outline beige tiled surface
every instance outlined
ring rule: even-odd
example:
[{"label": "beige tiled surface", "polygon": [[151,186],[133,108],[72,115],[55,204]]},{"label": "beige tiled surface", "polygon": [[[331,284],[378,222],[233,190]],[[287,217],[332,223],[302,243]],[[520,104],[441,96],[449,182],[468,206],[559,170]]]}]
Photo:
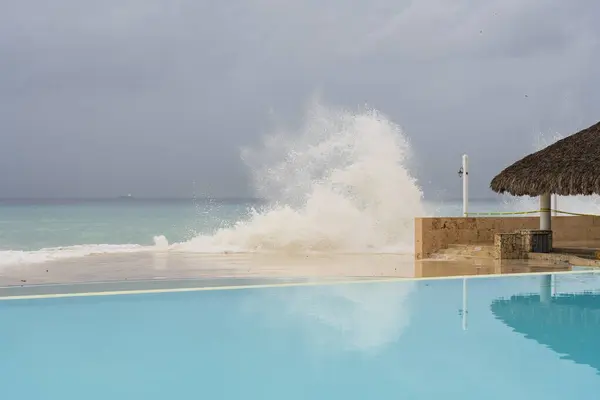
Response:
[{"label": "beige tiled surface", "polygon": [[159,279],[262,277],[271,278],[283,277],[294,278],[338,278],[342,277],[363,278],[404,277],[408,278],[529,272],[562,271],[569,270],[568,265],[561,266],[542,261],[517,261],[500,263],[492,260],[466,260],[462,261],[440,260],[425,260],[415,261],[412,255],[357,255],[299,256],[236,254],[218,255],[149,252],[143,253],[116,255],[102,255],[37,264],[0,268],[0,286],[13,286],[42,284]]}]

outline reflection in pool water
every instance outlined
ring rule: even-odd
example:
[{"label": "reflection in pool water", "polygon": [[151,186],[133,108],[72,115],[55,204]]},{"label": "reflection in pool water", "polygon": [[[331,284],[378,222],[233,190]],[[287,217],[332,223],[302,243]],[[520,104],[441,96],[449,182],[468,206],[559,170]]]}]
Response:
[{"label": "reflection in pool water", "polygon": [[491,307],[492,312],[496,317],[514,330],[562,355],[564,359],[591,366],[600,374],[600,352],[593,349],[599,347],[598,343],[600,331],[600,293],[596,292],[568,293],[558,294],[551,291],[552,285],[548,275],[538,294],[513,295],[508,299],[501,299],[493,301]]},{"label": "reflection in pool water", "polygon": [[[286,323],[295,325],[304,338],[314,344],[327,346],[330,351],[337,350],[364,351],[377,352],[401,338],[403,332],[410,323],[410,295],[417,285],[413,280],[400,285],[390,284],[364,284],[316,286],[295,290],[261,291],[252,298],[251,307],[256,318],[269,318],[271,323],[286,321]],[[262,311],[272,309],[267,314]]]},{"label": "reflection in pool water", "polygon": [[162,399],[166,398],[355,399],[535,399],[596,398],[600,385],[599,371],[600,347],[593,343],[594,332],[600,332],[597,309],[600,281],[595,274],[557,275],[552,282],[542,276],[452,279],[262,289],[226,290],[120,296],[1,301],[0,306],[0,390],[6,399]]}]

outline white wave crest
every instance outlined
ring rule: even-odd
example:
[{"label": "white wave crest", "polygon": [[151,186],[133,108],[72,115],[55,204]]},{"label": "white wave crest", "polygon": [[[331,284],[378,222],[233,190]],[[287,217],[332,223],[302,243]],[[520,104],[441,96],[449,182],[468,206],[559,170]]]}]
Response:
[{"label": "white wave crest", "polygon": [[240,221],[232,228],[221,229],[213,235],[201,235],[187,242],[172,245],[171,249],[179,251],[202,252],[228,251],[237,252],[267,251],[288,252],[365,252],[382,251],[413,252],[413,217],[424,214],[421,191],[407,169],[410,147],[407,139],[399,127],[374,109],[358,113],[328,109],[317,104],[310,109],[304,125],[299,132],[283,132],[267,137],[261,150],[245,150],[244,158],[254,172],[258,195],[271,201],[269,206],[262,210],[255,210],[247,221]]},{"label": "white wave crest", "polygon": [[130,253],[143,251],[150,248],[139,245],[122,245],[100,244],[91,244],[89,245],[79,245],[62,247],[46,248],[34,251],[20,251],[14,250],[0,251],[0,267],[12,265],[43,263],[56,260],[75,258],[99,254],[109,254]]}]

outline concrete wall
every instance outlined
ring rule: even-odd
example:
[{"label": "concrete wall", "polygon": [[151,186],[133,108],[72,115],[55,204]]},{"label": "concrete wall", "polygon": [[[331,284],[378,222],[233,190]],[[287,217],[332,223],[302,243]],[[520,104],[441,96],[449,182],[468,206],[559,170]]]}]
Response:
[{"label": "concrete wall", "polygon": [[[420,259],[426,258],[438,251],[445,248],[452,244],[470,244],[493,245],[495,233],[510,233],[520,229],[539,229],[539,217],[488,217],[472,218],[428,217],[428,218],[415,218],[415,258]],[[555,246],[565,245],[575,242],[600,243],[600,217],[592,216],[561,216],[552,218],[553,241]]]}]

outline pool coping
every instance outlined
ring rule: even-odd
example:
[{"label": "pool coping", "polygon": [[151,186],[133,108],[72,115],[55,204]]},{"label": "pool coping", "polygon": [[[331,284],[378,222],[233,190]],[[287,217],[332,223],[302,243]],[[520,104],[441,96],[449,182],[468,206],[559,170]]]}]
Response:
[{"label": "pool coping", "polygon": [[[271,281],[267,283],[234,285],[207,285],[201,286],[195,285],[180,287],[147,288],[112,290],[100,290],[103,286],[133,285],[166,284],[189,284],[210,281],[210,279],[190,279],[121,281],[64,283],[21,286],[6,286],[0,288],[0,302],[7,301],[64,298],[133,295],[169,293],[177,293],[211,291],[219,291],[251,289],[261,289],[295,287],[326,286],[373,283],[389,283],[423,281],[484,279],[511,278],[533,276],[556,275],[600,275],[600,270],[583,267],[575,271],[537,272],[506,274],[466,275],[456,276],[418,277],[398,277],[378,278],[364,277],[352,279],[327,279],[311,280],[311,278],[297,279],[297,281],[285,282],[286,278],[247,278],[255,281],[264,280]],[[52,288],[57,289],[80,287],[88,287],[98,286],[99,290],[47,293],[40,293],[18,294],[18,293]],[[17,293],[9,295],[1,295],[5,291]],[[244,278],[236,278],[231,280],[239,281]]]}]

